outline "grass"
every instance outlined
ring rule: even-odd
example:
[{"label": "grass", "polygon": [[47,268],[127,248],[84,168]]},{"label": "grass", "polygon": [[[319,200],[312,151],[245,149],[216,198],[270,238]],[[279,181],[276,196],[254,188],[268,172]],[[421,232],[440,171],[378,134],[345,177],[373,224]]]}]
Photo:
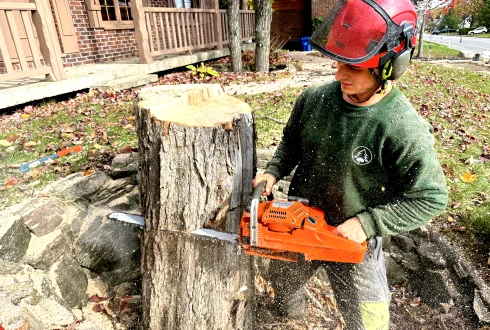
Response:
[{"label": "grass", "polygon": [[459,55],[459,51],[454,49],[451,49],[443,45],[433,42],[425,40],[424,39],[423,52],[423,53],[425,57],[436,58],[449,58],[456,57]]}]

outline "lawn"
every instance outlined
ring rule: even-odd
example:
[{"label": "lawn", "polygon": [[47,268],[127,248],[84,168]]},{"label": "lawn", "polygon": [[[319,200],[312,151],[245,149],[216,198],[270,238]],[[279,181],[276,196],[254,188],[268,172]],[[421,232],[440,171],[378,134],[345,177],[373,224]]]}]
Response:
[{"label": "lawn", "polygon": [[[74,172],[105,170],[116,153],[137,151],[137,140],[133,110],[136,94],[132,89],[116,93],[93,91],[82,93],[65,101],[51,101],[0,114],[0,208],[5,208],[33,195],[49,182]],[[490,97],[487,92],[490,88],[490,74],[465,69],[438,66],[415,60],[405,75],[396,84],[412,102],[421,115],[434,126],[438,154],[445,173],[450,194],[450,201],[446,212],[437,219],[447,231],[470,232],[483,239],[490,239],[490,223],[488,219],[490,212],[490,121]],[[288,117],[296,98],[304,88],[287,88],[278,92],[237,96],[250,104],[256,113],[258,148],[267,148],[277,145],[281,136],[282,128]],[[19,172],[20,164],[34,160],[73,145],[82,145],[82,151],[47,162],[24,173]],[[266,75],[244,74],[227,77],[229,83],[244,83],[254,80],[271,79]],[[184,72],[177,76],[165,78],[159,82],[169,84],[188,82],[188,73]],[[431,51],[435,52],[438,47],[434,46]],[[217,82],[210,78],[208,82]]]}]

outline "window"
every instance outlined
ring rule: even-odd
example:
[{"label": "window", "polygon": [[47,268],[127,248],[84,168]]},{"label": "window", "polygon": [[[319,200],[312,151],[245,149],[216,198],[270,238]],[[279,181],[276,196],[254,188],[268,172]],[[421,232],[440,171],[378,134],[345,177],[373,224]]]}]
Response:
[{"label": "window", "polygon": [[90,26],[94,28],[117,29],[133,29],[134,27],[131,11],[131,7],[130,0],[86,0],[88,8],[89,16]]}]

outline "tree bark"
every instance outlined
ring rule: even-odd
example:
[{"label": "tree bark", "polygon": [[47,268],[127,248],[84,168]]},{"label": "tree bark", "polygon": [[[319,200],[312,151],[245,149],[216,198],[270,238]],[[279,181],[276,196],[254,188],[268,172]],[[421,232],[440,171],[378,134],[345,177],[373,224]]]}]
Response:
[{"label": "tree bark", "polygon": [[272,18],[272,8],[270,0],[254,0],[254,6],[256,19],[255,20],[255,40],[256,44],[255,59],[255,67],[257,72],[268,72],[269,70],[270,37],[270,30]]},{"label": "tree bark", "polygon": [[228,18],[229,41],[228,46],[230,50],[231,68],[232,72],[242,72],[241,43],[240,14],[239,12],[240,8],[240,0],[228,0],[227,12]]},{"label": "tree bark", "polygon": [[141,173],[140,187],[142,207],[145,217],[145,229],[142,242],[143,306],[143,329],[163,329],[175,330],[198,329],[253,329],[255,307],[252,265],[251,258],[243,253],[237,244],[190,234],[194,230],[202,228],[224,229],[237,233],[241,214],[248,204],[252,189],[251,182],[255,169],[254,127],[251,109],[246,103],[225,94],[220,85],[179,85],[154,87],[139,95],[140,101],[136,107],[136,115]]},{"label": "tree bark", "polygon": [[421,27],[420,27],[418,44],[417,57],[419,57],[419,58],[424,56],[423,47],[424,40],[423,38],[425,27],[425,20],[426,22],[425,16],[428,13],[424,13],[424,16],[421,22]]}]

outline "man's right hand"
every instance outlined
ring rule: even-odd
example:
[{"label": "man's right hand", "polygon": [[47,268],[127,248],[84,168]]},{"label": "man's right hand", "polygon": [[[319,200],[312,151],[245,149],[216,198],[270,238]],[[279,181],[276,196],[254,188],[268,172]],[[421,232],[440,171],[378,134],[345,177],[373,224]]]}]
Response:
[{"label": "man's right hand", "polygon": [[276,179],[273,175],[269,174],[259,174],[253,179],[252,183],[254,188],[256,188],[260,181],[266,181],[266,185],[263,191],[262,195],[265,196],[269,196],[271,193],[273,185],[276,183]]}]

